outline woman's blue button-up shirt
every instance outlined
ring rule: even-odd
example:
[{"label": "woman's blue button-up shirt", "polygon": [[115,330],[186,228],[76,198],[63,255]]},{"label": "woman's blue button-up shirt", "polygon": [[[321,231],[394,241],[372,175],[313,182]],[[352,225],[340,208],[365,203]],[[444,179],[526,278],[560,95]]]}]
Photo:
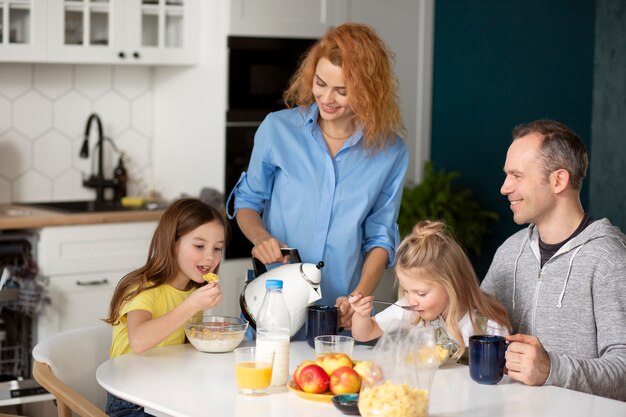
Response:
[{"label": "woman's blue button-up shirt", "polygon": [[365,150],[361,144],[362,132],[358,130],[332,158],[318,124],[318,107],[314,104],[306,109],[296,108],[270,113],[257,130],[248,171],[243,173],[233,192],[235,197],[233,218],[239,208],[250,208],[261,214],[264,224],[270,234],[290,247],[298,249],[303,262],[317,263],[322,260],[325,265],[322,271],[322,299],[319,303],[334,305],[338,296],[349,294],[359,282],[365,254],[375,247],[384,248],[389,254],[389,265],[393,262],[395,248],[400,240],[396,223],[408,160],[407,146],[399,137],[381,150]]}]

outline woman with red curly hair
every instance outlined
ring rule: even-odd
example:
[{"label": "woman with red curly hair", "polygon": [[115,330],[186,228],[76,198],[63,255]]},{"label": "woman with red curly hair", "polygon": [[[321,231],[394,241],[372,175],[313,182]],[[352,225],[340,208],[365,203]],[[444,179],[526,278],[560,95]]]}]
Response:
[{"label": "woman with red curly hair", "polygon": [[349,327],[353,311],[345,296],[355,291],[370,295],[378,284],[385,267],[392,264],[399,236],[396,223],[408,160],[407,147],[399,135],[405,133],[398,104],[397,81],[392,69],[393,54],[372,28],[364,24],[347,23],[331,29],[304,55],[283,96],[287,109],[269,114],[257,130],[248,172],[243,173],[233,192],[235,197],[235,216],[242,231],[253,244],[252,255],[267,264],[287,261],[281,253],[280,247],[297,247],[303,262],[325,262],[322,272],[322,304],[338,306],[340,314],[340,326]]}]

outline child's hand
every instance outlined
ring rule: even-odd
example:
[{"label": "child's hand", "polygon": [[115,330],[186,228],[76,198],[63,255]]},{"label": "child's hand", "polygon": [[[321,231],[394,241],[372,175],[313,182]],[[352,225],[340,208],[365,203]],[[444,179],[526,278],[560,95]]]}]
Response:
[{"label": "child's hand", "polygon": [[199,288],[190,295],[188,299],[190,303],[194,306],[195,311],[210,309],[219,305],[223,297],[219,283],[213,282],[205,285]]},{"label": "child's hand", "polygon": [[370,317],[373,306],[373,296],[368,296],[364,297],[361,293],[354,293],[349,296],[348,300],[352,308],[357,315],[365,317]]}]

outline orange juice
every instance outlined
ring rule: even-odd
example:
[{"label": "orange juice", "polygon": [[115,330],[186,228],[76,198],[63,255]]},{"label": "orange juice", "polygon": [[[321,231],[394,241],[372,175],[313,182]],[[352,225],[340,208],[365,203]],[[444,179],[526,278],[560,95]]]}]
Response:
[{"label": "orange juice", "polygon": [[239,388],[254,390],[270,387],[269,386],[271,382],[272,370],[272,365],[265,362],[241,362],[236,365],[236,381]]}]

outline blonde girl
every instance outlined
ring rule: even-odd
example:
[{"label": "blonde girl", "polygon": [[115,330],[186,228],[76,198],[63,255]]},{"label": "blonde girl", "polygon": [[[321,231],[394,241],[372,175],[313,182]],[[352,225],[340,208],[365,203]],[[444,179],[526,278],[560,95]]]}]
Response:
[{"label": "blonde girl", "polygon": [[[493,297],[481,292],[475,272],[463,249],[446,231],[444,223],[435,221],[421,221],[414,226],[412,233],[404,238],[397,249],[395,270],[402,297],[397,304],[410,306],[417,314],[417,321],[434,326],[458,344],[459,348],[457,356],[461,355],[468,344],[469,335],[478,334],[490,334],[507,335],[510,324],[506,310]],[[354,294],[349,298],[355,313],[352,320],[352,333],[356,340],[365,341],[380,337],[392,324],[396,320],[402,320],[404,310],[398,307],[391,306],[372,317],[373,298]]]}]

